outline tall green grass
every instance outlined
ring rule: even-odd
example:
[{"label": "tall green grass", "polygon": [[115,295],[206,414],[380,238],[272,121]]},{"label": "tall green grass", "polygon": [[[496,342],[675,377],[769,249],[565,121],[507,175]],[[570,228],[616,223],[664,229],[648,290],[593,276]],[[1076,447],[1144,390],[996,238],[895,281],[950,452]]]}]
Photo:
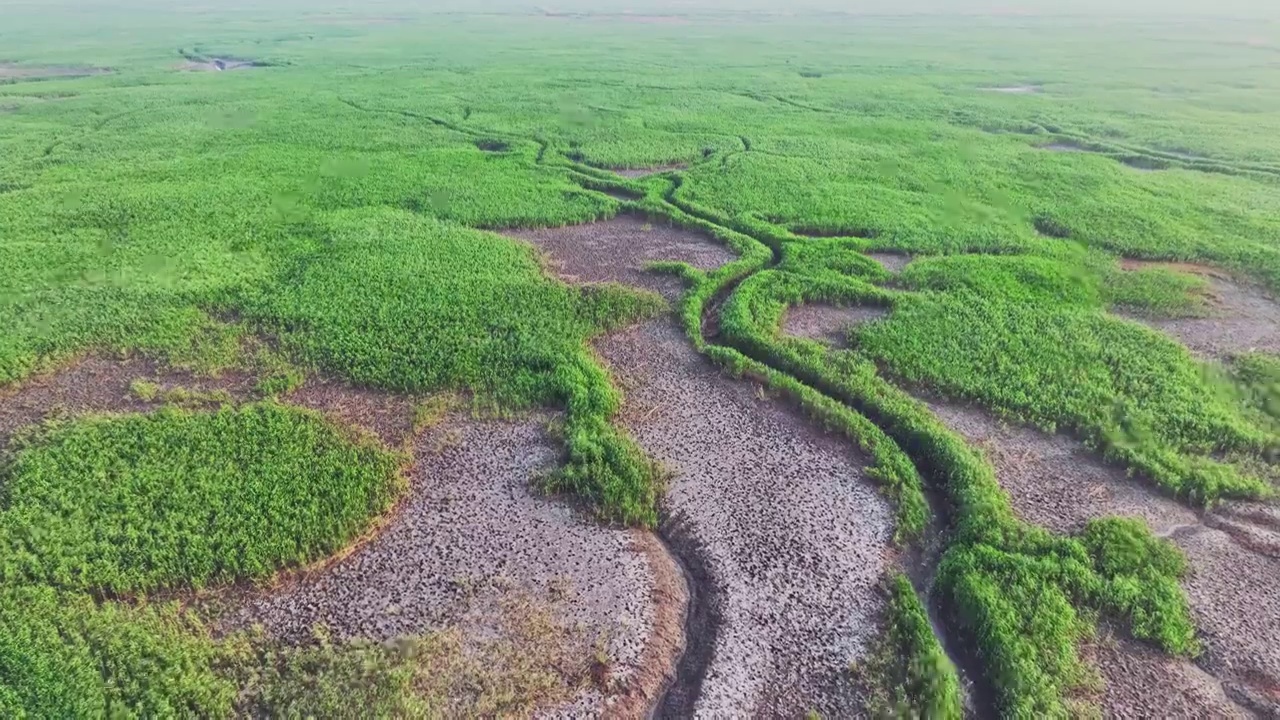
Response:
[{"label": "tall green grass", "polygon": [[[925,483],[946,494],[958,532],[940,578],[1009,714],[1061,714],[1070,687],[1086,680],[1074,649],[1096,610],[1127,616],[1135,633],[1176,652],[1193,652],[1173,579],[1181,567],[1139,528],[1103,523],[1069,539],[1049,536],[1014,519],[988,464],[881,375],[986,404],[1006,417],[1071,432],[1158,485],[1198,503],[1267,491],[1251,470],[1274,446],[1273,362],[1253,357],[1232,365],[1228,393],[1172,342],[1103,313],[1114,305],[1156,314],[1201,313],[1196,281],[1163,272],[1119,273],[1113,256],[1193,260],[1234,268],[1280,289],[1280,89],[1268,55],[1235,22],[1201,18],[1189,25],[1176,8],[1100,23],[1050,14],[1013,20],[958,14],[882,17],[834,12],[760,15],[692,6],[673,24],[625,22],[633,17],[537,17],[509,4],[481,16],[393,0],[368,13],[314,3],[228,3],[193,18],[157,1],[8,8],[0,42],[14,61],[111,66],[113,75],[0,83],[0,384],[9,385],[88,349],[142,351],[207,368],[234,363],[244,334],[272,334],[292,358],[355,382],[396,390],[468,389],[510,409],[548,403],[566,408],[566,465],[546,487],[583,496],[611,521],[653,524],[658,472],[609,422],[619,397],[584,346],[591,335],[660,310],[653,297],[575,290],[543,278],[529,251],[478,228],[567,225],[611,216],[621,206],[598,190],[627,188],[641,209],[711,233],[742,256],[712,273],[668,266],[689,284],[680,317],[700,349],[703,308],[746,277],[721,317],[726,345],[704,348],[724,364],[777,386],[867,449],[900,510],[900,533],[922,526]],[[53,430],[6,469],[6,514],[4,578],[116,590],[211,582],[321,555],[350,530],[362,496],[333,499],[343,510],[325,522],[296,517],[262,483],[258,500],[297,522],[276,535],[246,523],[230,535],[265,553],[243,557],[175,539],[205,536],[184,518],[197,493],[153,497],[166,516],[123,503],[126,513],[160,523],[154,542],[79,520],[117,498],[100,480],[134,462],[151,481],[225,477],[226,452],[199,466],[218,437],[300,472],[305,452],[324,459],[319,469],[372,482],[389,459],[337,444],[310,421],[264,405],[216,415],[85,421]],[[69,643],[66,662],[7,658],[53,683],[37,698],[0,693],[0,701],[36,714],[172,713],[137,691],[135,662],[101,663],[77,627],[119,626],[132,651],[152,644],[173,668],[198,650],[167,639],[171,618],[43,596],[5,604],[9,626]],[[891,319],[857,333],[852,354],[776,337],[776,319],[788,303],[819,300],[892,306]],[[219,715],[226,687],[180,672],[165,693],[193,715]],[[261,58],[272,67],[232,73],[175,73],[184,53]],[[674,177],[624,183],[597,169],[671,163],[693,165]],[[889,248],[925,255],[894,281],[860,252]],[[172,479],[141,436],[194,451]],[[1004,95],[983,88],[1030,84],[1043,92]],[[248,431],[254,416],[276,417],[269,432]],[[76,617],[12,608],[78,607]],[[232,502],[195,482],[213,508]],[[1086,153],[1051,152],[1042,146],[1069,142]],[[47,592],[10,582],[3,592]],[[1143,173],[1123,161],[1167,168]]]},{"label": "tall green grass", "polygon": [[397,470],[401,460],[368,440],[352,444],[343,433],[312,413],[264,403],[205,414],[169,409],[153,415],[87,418],[47,429],[27,447],[20,448],[0,473],[0,581],[7,585],[27,583],[113,594],[143,592],[172,587],[200,587],[242,579],[263,579],[283,566],[309,563],[336,551],[369,528],[372,519],[390,506],[401,487]]},{"label": "tall green grass", "polygon": [[855,278],[817,273],[811,278],[781,269],[757,273],[739,287],[721,312],[721,327],[732,347],[717,347],[708,352],[730,368],[741,371],[760,361],[791,375],[870,418],[912,458],[923,477],[944,495],[951,518],[951,538],[938,570],[938,588],[959,623],[963,636],[975,645],[985,676],[995,689],[1002,712],[1011,716],[1057,716],[1074,712],[1072,694],[1091,683],[1091,672],[1079,657],[1078,645],[1092,634],[1094,613],[1107,612],[1127,621],[1134,636],[1154,642],[1171,653],[1195,654],[1198,647],[1186,602],[1177,581],[1185,569],[1175,548],[1152,537],[1146,526],[1136,521],[1106,519],[1094,521],[1079,537],[1060,537],[1017,520],[989,462],[946,428],[919,403],[885,380],[873,361],[855,352],[833,352],[812,342],[777,337],[778,320],[787,303],[817,301],[900,305],[904,298]]},{"label": "tall green grass", "polygon": [[236,685],[214,673],[216,649],[198,620],[172,606],[135,608],[111,603],[99,605],[87,594],[59,591],[53,587],[6,582],[0,589],[0,715],[17,718],[182,717],[227,717],[238,690]]}]

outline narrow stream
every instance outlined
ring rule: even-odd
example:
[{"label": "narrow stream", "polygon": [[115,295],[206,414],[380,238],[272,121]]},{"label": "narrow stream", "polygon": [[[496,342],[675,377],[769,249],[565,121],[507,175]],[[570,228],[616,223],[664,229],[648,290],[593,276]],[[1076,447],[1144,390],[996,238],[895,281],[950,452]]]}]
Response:
[{"label": "narrow stream", "polygon": [[930,509],[928,523],[919,541],[908,549],[902,560],[903,570],[911,582],[928,616],[930,624],[944,651],[957,670],[966,718],[998,718],[994,691],[983,677],[980,664],[975,652],[960,641],[950,629],[951,624],[948,613],[936,591],[938,566],[947,548],[946,502],[935,489],[926,488],[925,497]]}]

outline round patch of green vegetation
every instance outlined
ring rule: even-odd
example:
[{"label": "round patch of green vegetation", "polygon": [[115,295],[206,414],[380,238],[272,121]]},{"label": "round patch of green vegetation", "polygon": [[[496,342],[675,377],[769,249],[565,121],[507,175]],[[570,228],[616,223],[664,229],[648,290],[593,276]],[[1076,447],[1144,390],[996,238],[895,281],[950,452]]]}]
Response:
[{"label": "round patch of green vegetation", "polygon": [[10,718],[173,717],[228,717],[237,692],[234,684],[216,675],[211,666],[218,650],[194,619],[171,606],[134,608],[110,602],[99,607],[89,596],[40,586],[0,585],[0,717]]},{"label": "round patch of green vegetation", "polygon": [[265,577],[282,566],[317,560],[339,549],[368,528],[371,518],[388,508],[400,488],[397,457],[371,442],[354,441],[314,413],[266,403],[204,415],[171,409],[152,415],[88,418],[52,428],[16,453],[0,473],[0,583],[43,583],[62,588],[122,593]]}]

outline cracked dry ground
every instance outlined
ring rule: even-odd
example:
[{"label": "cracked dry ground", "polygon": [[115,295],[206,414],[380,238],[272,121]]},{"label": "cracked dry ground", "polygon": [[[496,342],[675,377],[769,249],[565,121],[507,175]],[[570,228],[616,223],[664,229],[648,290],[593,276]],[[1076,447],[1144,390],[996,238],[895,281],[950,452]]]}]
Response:
[{"label": "cracked dry ground", "polygon": [[[625,393],[624,409],[617,421],[671,473],[663,503],[663,534],[689,568],[696,597],[679,677],[658,713],[673,717],[799,716],[812,709],[831,717],[849,717],[865,705],[846,676],[850,662],[860,659],[879,630],[883,601],[876,588],[891,561],[892,512],[864,472],[863,461],[848,444],[826,436],[797,414],[764,397],[755,385],[727,378],[695,351],[672,317],[664,317],[597,339],[595,348]],[[701,234],[625,218],[563,229],[515,232],[550,255],[549,268],[563,279],[579,282],[620,281],[678,297],[680,287],[669,279],[642,272],[645,262],[678,259],[707,270],[733,258]]]},{"label": "cracked dry ground", "polygon": [[[439,632],[459,639],[463,656],[483,658],[491,667],[457,672],[459,684],[509,686],[517,701],[533,700],[549,715],[578,717],[643,715],[669,680],[681,648],[686,587],[679,567],[652,533],[605,528],[563,503],[535,494],[536,475],[555,466],[559,446],[547,435],[548,416],[531,416],[508,422],[449,417],[427,433],[413,433],[414,399],[319,378],[291,393],[284,402],[319,411],[339,422],[371,432],[388,445],[412,450],[407,496],[368,538],[341,555],[307,569],[283,573],[272,588],[231,587],[213,591],[220,633],[258,623],[271,636],[288,642],[309,641],[314,627],[323,623],[339,638],[385,639]],[[197,376],[145,359],[90,356],[53,372],[33,378],[0,394],[0,444],[6,444],[22,429],[47,419],[102,413],[146,413],[164,406],[167,391],[179,389],[201,409],[255,399],[256,376],[230,372],[215,378]],[[521,674],[556,678],[552,688],[520,689]],[[135,380],[151,384],[155,391],[144,400],[135,389]]]},{"label": "cracked dry ground", "polygon": [[[846,674],[881,630],[883,599],[876,586],[893,564],[892,515],[850,444],[828,436],[749,382],[729,379],[696,352],[670,316],[599,337],[593,345],[627,398],[617,422],[672,473],[663,504],[662,533],[689,573],[651,533],[601,527],[566,503],[541,497],[531,489],[538,474],[554,468],[557,452],[545,414],[498,422],[450,416],[424,434],[412,432],[413,399],[314,379],[286,399],[373,432],[387,444],[413,450],[408,494],[375,535],[332,562],[288,575],[281,586],[240,596],[222,630],[260,622],[274,637],[300,641],[320,622],[342,637],[386,638],[451,629],[480,644],[509,631],[512,605],[549,612],[556,620],[555,647],[510,645],[508,652],[554,654],[567,687],[540,711],[556,717],[723,716],[852,716],[865,706]],[[1071,439],[1003,425],[983,410],[939,402],[930,406],[949,426],[990,455],[1019,515],[1057,532],[1074,532],[1095,516],[1139,516],[1184,550],[1192,569],[1184,584],[1207,653],[1194,663],[1168,657],[1105,626],[1087,650],[1105,680],[1100,699],[1105,715],[1123,717],[1242,717],[1280,714],[1280,591],[1258,578],[1280,578],[1280,513],[1270,506],[1240,503],[1198,514],[1104,464]],[[569,282],[622,282],[678,298],[678,280],[642,271],[651,260],[682,260],[707,270],[733,259],[732,254],[696,233],[624,217],[572,228],[510,232],[546,253],[548,269]],[[146,412],[160,406],[130,391],[134,378],[247,400],[257,379],[234,373],[212,380],[170,370],[147,360],[90,357],[0,395],[0,442],[42,418],[96,412]],[[785,331],[837,342],[851,323],[878,318],[882,311],[814,305],[788,312]],[[600,649],[608,660],[604,678],[592,663]],[[1208,338],[1208,349],[1228,341]]]},{"label": "cracked dry ground", "polygon": [[942,421],[974,445],[983,448],[996,467],[998,482],[1010,495],[1014,509],[1024,520],[1063,533],[1079,531],[1090,519],[1108,516],[1138,517],[1147,522],[1156,534],[1169,539],[1185,552],[1190,570],[1183,584],[1206,653],[1194,663],[1166,656],[1118,633],[1101,632],[1091,651],[1104,679],[1102,707],[1108,717],[1275,717],[1280,709],[1280,588],[1273,580],[1280,579],[1280,513],[1276,508],[1252,503],[1230,503],[1209,513],[1197,513],[1098,459],[1095,454],[1070,438],[1004,424],[984,409],[934,401],[929,406]]},{"label": "cracked dry ground", "polygon": [[1234,278],[1227,272],[1209,266],[1191,263],[1172,263],[1125,260],[1120,264],[1125,271],[1133,271],[1149,268],[1163,268],[1201,277],[1207,284],[1205,295],[1207,310],[1205,317],[1175,318],[1156,318],[1123,314],[1171,337],[1184,345],[1196,356],[1202,359],[1226,360],[1237,354],[1252,352],[1280,353],[1280,306],[1259,285]]},{"label": "cracked dry ground", "polygon": [[[512,421],[483,421],[450,415],[414,440],[415,463],[409,475],[410,490],[393,516],[374,537],[342,559],[249,600],[225,622],[226,629],[260,623],[271,635],[294,641],[306,639],[316,624],[328,625],[338,637],[382,640],[446,629],[460,629],[466,638],[482,641],[496,631],[511,633],[509,612],[513,598],[549,613],[560,628],[551,643],[513,640],[507,654],[564,659],[553,669],[572,693],[543,712],[558,716],[592,717],[607,711],[625,716],[654,702],[678,653],[685,590],[679,572],[659,543],[648,533],[600,526],[567,504],[538,495],[533,487],[538,474],[553,469],[559,452],[547,430],[550,416],[533,415]],[[593,664],[598,650],[608,659],[603,668]],[[508,656],[496,662],[520,662]],[[508,681],[499,674],[492,682]]]}]

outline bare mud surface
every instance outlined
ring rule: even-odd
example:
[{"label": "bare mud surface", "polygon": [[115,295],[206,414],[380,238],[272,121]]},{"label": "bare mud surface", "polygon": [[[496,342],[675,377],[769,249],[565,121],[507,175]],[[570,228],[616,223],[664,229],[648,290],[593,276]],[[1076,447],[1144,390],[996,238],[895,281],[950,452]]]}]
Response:
[{"label": "bare mud surface", "polygon": [[887,252],[870,252],[865,255],[879,264],[886,270],[892,273],[896,274],[902,271],[914,259],[911,255],[903,253]]},{"label": "bare mud surface", "polygon": [[607,673],[565,712],[574,715],[598,715],[607,703],[600,688],[607,688],[613,702],[636,704],[655,698],[672,670],[681,626],[670,627],[673,618],[683,619],[682,588],[670,584],[678,573],[661,547],[639,532],[603,527],[562,502],[537,495],[532,485],[538,475],[554,468],[558,450],[546,433],[547,417],[532,417],[517,422],[477,421],[453,416],[417,439],[408,496],[380,533],[344,558],[291,580],[285,587],[264,591],[226,618],[226,629],[260,623],[270,635],[289,641],[306,641],[315,625],[326,624],[337,637],[383,640],[459,626],[469,635],[492,633],[501,603],[514,591],[534,597],[555,597],[563,604],[557,619],[568,632],[583,633],[607,653]]},{"label": "bare mud surface", "polygon": [[663,505],[663,531],[694,574],[698,595],[679,679],[659,711],[659,717],[800,717],[812,709],[832,718],[857,715],[864,704],[847,673],[850,662],[863,658],[878,630],[883,601],[876,588],[891,561],[892,511],[864,473],[862,462],[846,443],[818,431],[802,417],[764,398],[753,384],[729,379],[696,352],[669,317],[600,338],[595,346],[626,394],[619,422],[672,473]]},{"label": "bare mud surface", "polygon": [[701,233],[659,223],[653,223],[631,216],[620,216],[611,220],[563,228],[507,231],[507,235],[533,244],[545,254],[547,269],[566,282],[577,283],[618,282],[657,291],[670,300],[676,300],[684,288],[677,277],[644,271],[648,264],[657,261],[683,261],[701,269],[712,269],[733,260],[735,256],[729,249]]},{"label": "bare mud surface", "polygon": [[888,316],[889,312],[887,308],[858,306],[844,307],[818,303],[811,303],[788,307],[783,317],[781,329],[784,334],[813,339],[833,346],[842,347],[847,346],[848,335],[854,326],[876,321]]},{"label": "bare mud surface", "polygon": [[[995,466],[1000,484],[1010,495],[1015,510],[1024,520],[1063,533],[1077,532],[1092,518],[1111,516],[1142,517],[1156,534],[1176,543],[1186,555],[1190,570],[1183,583],[1206,652],[1196,667],[1187,661],[1165,657],[1131,641],[1098,650],[1099,667],[1110,689],[1104,693],[1104,715],[1127,717],[1222,717],[1241,712],[1240,705],[1271,717],[1280,712],[1280,583],[1280,559],[1257,550],[1250,538],[1280,545],[1280,515],[1274,507],[1253,503],[1230,504],[1202,515],[1096,458],[1094,454],[1070,438],[1003,424],[983,409],[952,404],[928,403],[941,420],[972,443],[984,449]],[[1233,702],[1230,713],[1222,714],[1222,693]],[[1147,708],[1165,708],[1154,713]]]},{"label": "bare mud surface", "polygon": [[1210,314],[1201,318],[1154,318],[1125,313],[1121,313],[1175,338],[1199,357],[1221,359],[1253,351],[1280,353],[1280,306],[1261,287],[1232,279],[1229,273],[1212,267],[1189,263],[1169,263],[1122,260],[1121,267],[1126,270],[1160,267],[1201,276],[1209,282],[1207,298]]},{"label": "bare mud surface", "polygon": [[1132,169],[1142,172],[1154,172],[1169,169],[1170,165],[1167,161],[1140,155],[1130,155],[1118,158],[1119,162]]},{"label": "bare mud surface", "polygon": [[1186,718],[1194,717],[1248,718],[1253,716],[1230,700],[1218,680],[1190,662],[1169,657],[1157,649],[1131,639],[1125,632],[1099,627],[1099,640],[1086,649],[1086,653],[1099,669],[1105,681],[1100,700],[1106,717]]},{"label": "bare mud surface", "polygon": [[612,168],[611,171],[623,177],[632,178],[641,178],[660,173],[676,170],[683,170],[689,167],[684,162],[638,169],[630,168]]},{"label": "bare mud surface", "polygon": [[339,381],[321,378],[311,379],[301,388],[285,397],[285,402],[319,411],[340,422],[362,428],[374,434],[388,446],[395,447],[407,440],[413,432],[414,398],[389,392],[354,387]]},{"label": "bare mud surface", "polygon": [[[138,357],[125,359],[89,356],[49,373],[29,378],[16,385],[0,388],[0,449],[8,443],[16,430],[52,418],[65,418],[94,413],[136,413],[154,410],[164,404],[166,392],[177,388],[211,397],[225,393],[229,399],[243,400],[252,394],[257,379],[245,373],[225,373],[218,377],[202,377],[169,368],[155,361]],[[156,385],[157,395],[150,399],[141,398],[131,387],[136,380]]]}]

